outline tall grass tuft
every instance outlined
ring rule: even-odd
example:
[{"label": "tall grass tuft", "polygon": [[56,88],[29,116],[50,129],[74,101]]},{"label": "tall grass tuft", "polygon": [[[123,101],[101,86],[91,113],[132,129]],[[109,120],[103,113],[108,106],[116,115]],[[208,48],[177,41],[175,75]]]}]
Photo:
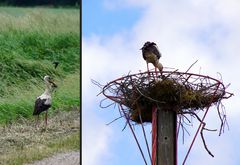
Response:
[{"label": "tall grass tuft", "polygon": [[26,32],[27,31],[35,31],[47,33],[66,33],[70,32],[75,33],[80,33],[80,14],[79,10],[75,9],[58,9],[36,8],[24,8],[22,11],[21,8],[4,8],[0,7],[0,18],[1,22],[0,31],[12,31],[16,30],[17,31],[21,30]]}]

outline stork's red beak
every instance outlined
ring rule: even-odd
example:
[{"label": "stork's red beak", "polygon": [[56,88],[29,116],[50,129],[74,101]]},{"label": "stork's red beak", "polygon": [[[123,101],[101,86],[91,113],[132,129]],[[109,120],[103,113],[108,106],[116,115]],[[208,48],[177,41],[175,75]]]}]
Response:
[{"label": "stork's red beak", "polygon": [[48,81],[53,85],[53,87],[57,88],[57,85],[51,80]]}]

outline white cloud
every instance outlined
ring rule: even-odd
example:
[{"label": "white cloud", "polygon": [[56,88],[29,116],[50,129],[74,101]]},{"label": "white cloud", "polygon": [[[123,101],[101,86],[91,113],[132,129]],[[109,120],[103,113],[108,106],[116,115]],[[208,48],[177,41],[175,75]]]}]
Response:
[{"label": "white cloud", "polygon": [[233,165],[237,163],[235,162],[234,157],[234,152],[232,149],[232,147],[234,147],[231,142],[225,140],[227,140],[227,139],[222,137],[218,138],[212,136],[214,135],[210,135],[205,138],[208,148],[214,156],[214,158],[209,155],[205,149],[202,142],[200,136],[193,147],[192,151],[189,156],[186,162],[186,165],[192,165],[190,164],[199,165],[206,164],[210,165],[223,164],[229,164]]},{"label": "white cloud", "polygon": [[[83,95],[82,93],[83,107],[82,111],[83,117],[83,161],[84,165],[97,165],[101,164],[101,163],[105,165],[107,160],[115,156],[109,150],[115,146],[118,141],[117,135],[121,132],[121,127],[117,130],[113,130],[111,126],[106,126],[106,123],[112,121],[117,115],[116,110],[109,111],[104,109],[100,112],[99,103],[103,97],[95,97],[101,91],[98,87],[91,83],[91,79],[93,79],[104,85],[108,82],[121,76],[126,73],[139,67],[136,66],[128,67],[125,66],[131,66],[131,62],[135,58],[131,52],[125,52],[128,48],[128,46],[122,43],[121,38],[117,37],[109,38],[107,43],[103,43],[99,37],[95,36],[87,40],[83,39],[83,50],[82,65],[83,70],[82,75],[83,79],[82,81]],[[125,60],[121,58],[125,56]],[[99,116],[99,113],[104,114]],[[145,64],[144,62],[141,63]]]},{"label": "white cloud", "polygon": [[148,6],[149,2],[148,0],[117,0],[113,1],[109,0],[104,0],[103,3],[103,5],[106,9],[111,10],[117,10],[125,8],[136,7],[142,7],[146,6],[144,7]]},{"label": "white cloud", "polygon": [[96,119],[93,114],[93,117],[90,117],[86,120],[91,120],[87,122],[85,121],[83,125],[83,130],[84,134],[82,136],[83,140],[83,146],[82,150],[85,151],[82,153],[83,157],[83,164],[86,165],[95,165],[103,159],[110,158],[111,156],[109,149],[108,145],[107,147],[108,141],[110,141],[112,140],[108,138],[111,134],[112,133],[110,128],[104,127],[99,124],[99,123],[103,123],[102,122],[98,120],[96,121],[93,120]]},{"label": "white cloud", "polygon": [[[199,60],[190,71],[198,73],[201,67],[201,73],[218,78],[217,72],[221,73],[223,80],[225,84],[232,83],[228,90],[236,95],[232,98],[223,102],[226,107],[227,114],[230,130],[238,130],[239,125],[237,116],[240,115],[238,98],[239,94],[239,82],[237,65],[239,65],[240,57],[238,54],[239,50],[240,36],[240,4],[237,0],[225,1],[227,0],[215,1],[200,0],[194,1],[185,0],[180,2],[176,1],[145,1],[125,0],[111,1],[105,0],[105,5],[112,9],[135,6],[134,7],[145,6],[143,9],[143,15],[128,32],[122,32],[109,37],[101,36],[93,36],[89,38],[83,38],[83,91],[83,101],[86,104],[100,104],[93,98],[97,93],[97,89],[91,84],[90,79],[92,78],[104,84],[129,72],[135,73],[141,70],[146,70],[146,64],[142,58],[139,48],[148,40],[156,42],[159,46],[162,56],[161,60],[164,66],[177,68],[184,72],[194,61]],[[240,148],[240,142],[231,140],[231,136],[236,136],[234,131],[226,131],[223,137],[218,137],[216,133],[207,135],[207,140],[210,147],[216,158],[209,158],[203,147],[202,142],[198,140],[190,154],[189,161],[190,164],[197,164],[206,160],[206,164],[237,164],[237,153],[233,152],[235,147]],[[88,137],[92,134],[87,131],[96,128],[102,130],[99,136],[103,138],[97,142],[102,144],[94,151],[97,161],[101,157],[104,151],[109,152],[106,146],[113,144],[105,139],[115,132],[110,128],[106,128],[98,126],[104,123],[101,115],[92,111],[91,116],[94,120],[91,126],[86,126],[87,129],[82,133]],[[212,108],[210,113],[206,120],[210,127],[218,127],[219,121],[217,114],[216,109]],[[91,158],[91,154],[85,155]],[[90,109],[83,109],[84,112]]]}]

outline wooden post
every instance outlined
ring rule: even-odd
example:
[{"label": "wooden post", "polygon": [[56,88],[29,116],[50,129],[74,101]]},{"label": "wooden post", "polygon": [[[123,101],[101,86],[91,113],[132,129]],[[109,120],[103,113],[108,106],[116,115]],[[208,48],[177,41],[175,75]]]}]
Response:
[{"label": "wooden post", "polygon": [[171,109],[165,109],[161,107],[160,109],[158,106],[157,113],[157,142],[156,165],[177,165],[177,138],[176,134],[177,124],[177,116],[175,111]]}]

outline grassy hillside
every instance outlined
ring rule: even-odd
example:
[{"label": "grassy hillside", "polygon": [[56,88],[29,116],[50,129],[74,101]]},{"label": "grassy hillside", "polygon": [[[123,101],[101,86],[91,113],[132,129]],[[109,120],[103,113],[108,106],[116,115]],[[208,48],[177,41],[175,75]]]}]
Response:
[{"label": "grassy hillside", "polygon": [[[62,9],[16,8],[0,8],[0,20],[1,24],[0,29],[0,123],[8,123],[20,117],[31,118],[35,99],[38,96],[43,92],[45,85],[44,87],[43,77],[47,74],[54,78],[59,87],[53,95],[53,106],[50,111],[51,114],[57,109],[67,110],[70,107],[75,106],[79,106],[79,87],[80,89],[79,80],[79,53],[80,49],[79,24],[79,10],[75,9],[68,10],[66,9]],[[59,67],[55,69],[52,63],[54,61],[60,61]]]}]

